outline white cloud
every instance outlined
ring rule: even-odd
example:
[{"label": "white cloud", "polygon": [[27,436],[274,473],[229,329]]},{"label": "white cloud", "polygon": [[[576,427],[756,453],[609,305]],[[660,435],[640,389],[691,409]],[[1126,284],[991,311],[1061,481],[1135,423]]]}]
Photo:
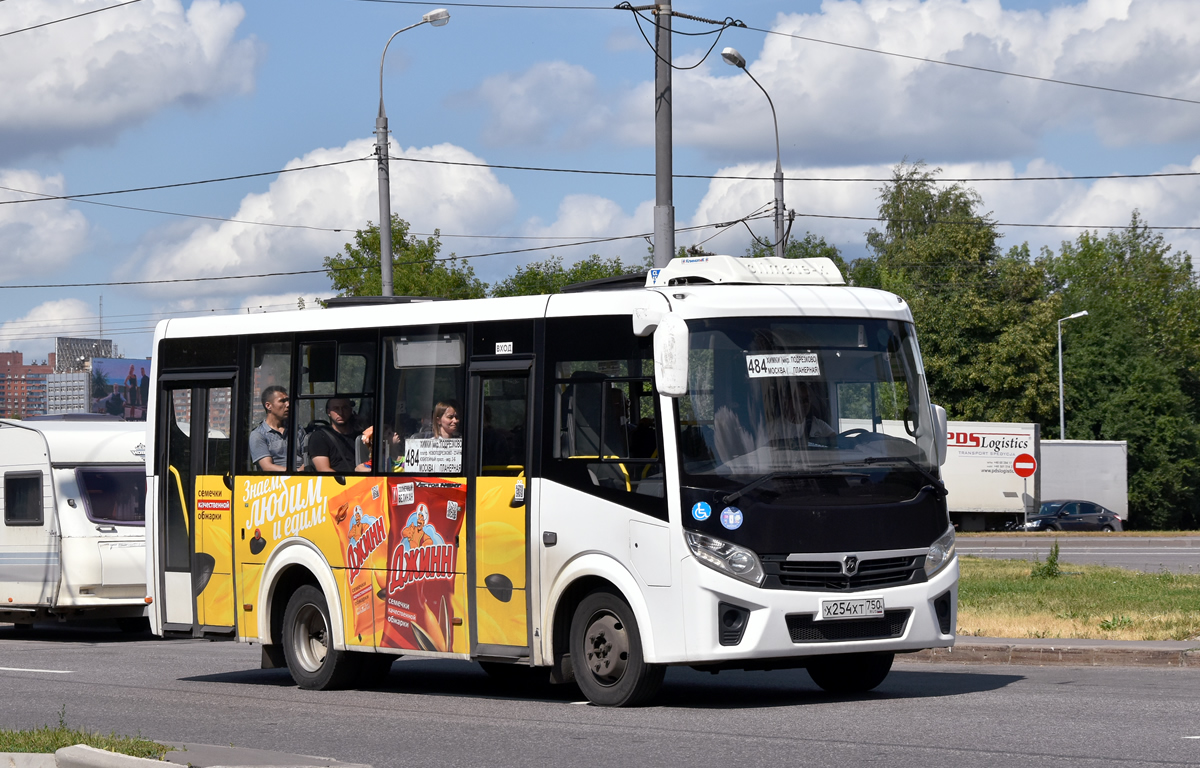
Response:
[{"label": "white cloud", "polygon": [[[1049,222],[1061,224],[1128,224],[1134,207],[1139,210],[1144,224],[1152,226],[1200,227],[1200,213],[1194,202],[1200,198],[1200,177],[1159,177],[1138,179],[1101,179],[1085,187],[1081,185],[1064,198],[1048,217]],[[1194,256],[1200,255],[1200,231],[1177,231],[1165,230],[1161,233],[1176,251],[1186,251]],[[1196,156],[1188,166],[1168,165],[1159,170],[1163,173],[1200,172],[1200,156]],[[1075,238],[1080,230],[1067,230],[1059,240]]]},{"label": "white cloud", "polygon": [[[905,155],[950,158],[996,158],[1034,151],[1040,138],[1051,130],[1089,122],[1104,142],[1167,141],[1193,136],[1200,125],[1200,112],[1189,106],[982,73],[829,46],[775,35],[766,38],[760,57],[747,65],[775,100],[784,151],[827,160],[894,160]],[[1004,10],[998,0],[847,0],[823,3],[821,14],[781,16],[774,31],[980,67],[1194,99],[1200,66],[1200,5],[1190,0],[1094,0],[1041,12]],[[717,63],[676,76],[676,140],[720,153],[770,148],[774,140],[767,100],[748,78]]]},{"label": "white cloud", "polygon": [[520,75],[504,73],[487,78],[470,96],[484,103],[490,111],[481,136],[489,145],[536,144],[552,143],[565,147],[573,147],[588,144],[609,120],[609,111],[596,83],[596,77],[583,67],[559,61],[538,63]]},{"label": "white cloud", "polygon": [[[69,208],[66,200],[0,205],[0,253],[3,261],[5,282],[35,274],[47,274],[62,268],[85,248],[89,228],[85,217],[77,210]],[[55,196],[63,194],[64,183],[62,175],[44,177],[32,171],[0,168],[0,201],[34,199],[42,195]]]},{"label": "white cloud", "polygon": [[[314,229],[275,227],[233,222],[199,224],[185,233],[168,227],[142,248],[127,271],[141,279],[156,279],[265,273],[320,268],[323,257],[335,255],[354,235],[354,231],[379,218],[376,167],[372,162],[357,162],[279,175],[266,192],[246,195],[230,218],[244,221],[307,226]],[[516,206],[511,191],[487,169],[394,160],[391,164],[391,211],[410,223],[413,232],[431,232],[436,228],[455,234],[491,234]],[[235,294],[247,288],[278,294],[290,286],[306,295],[328,283],[324,275],[297,278],[181,284],[167,289],[178,294]],[[290,168],[362,158],[373,153],[374,140],[360,139],[338,148],[314,150],[288,164]],[[481,159],[459,147],[446,144],[402,150],[397,156],[422,160],[482,163]],[[340,227],[340,232],[321,231]]]},{"label": "white cloud", "polygon": [[34,358],[45,359],[48,353],[54,351],[54,337],[59,335],[70,336],[91,336],[95,331],[96,316],[91,306],[78,299],[59,299],[45,302],[35,307],[23,316],[0,325],[0,350],[23,351],[26,364],[32,362]]},{"label": "white cloud", "polygon": [[[606,258],[618,255],[625,264],[640,264],[647,251],[648,243],[640,237],[629,238],[624,236],[653,232],[653,201],[644,201],[631,213],[627,213],[618,203],[600,196],[585,194],[572,194],[564,197],[560,203],[555,220],[547,224],[536,218],[526,221],[525,234],[532,237],[562,237],[580,241],[618,237],[622,239],[546,251],[563,257],[564,263],[570,264],[592,254],[598,254]],[[545,257],[529,253],[513,260],[513,265]]]},{"label": "white cloud", "polygon": [[[94,143],[110,139],[115,133],[171,103],[198,103],[231,92],[246,92],[252,88],[255,65],[259,55],[254,40],[234,38],[245,12],[239,3],[214,0],[194,0],[186,10],[179,0],[147,0],[136,4],[6,37],[0,48],[0,156],[16,157],[39,151],[52,151],[80,143]],[[7,4],[4,9],[5,29],[28,27],[110,5],[98,0],[43,0]]]},{"label": "white cloud", "polygon": [[[1035,159],[1019,171],[1007,162],[977,162],[942,164],[940,178],[991,178],[1015,181],[973,182],[968,184],[980,193],[983,203],[980,210],[1001,224],[1077,225],[1099,227],[1102,235],[1110,231],[1103,226],[1126,226],[1135,208],[1149,226],[1200,226],[1200,214],[1193,202],[1200,197],[1200,177],[1166,177],[1131,179],[1110,178],[1093,181],[1018,181],[1014,179],[1068,175],[1063,169],[1044,159]],[[792,238],[802,238],[807,230],[844,249],[851,258],[863,252],[866,231],[881,224],[872,220],[878,213],[880,182],[811,182],[785,181],[785,206],[800,213],[793,226]],[[769,216],[750,223],[757,236],[771,239],[773,186],[769,180],[714,180],[691,216],[692,226],[742,218],[756,210],[764,210]],[[1043,245],[1057,251],[1062,241],[1075,239],[1084,229],[1001,226],[1003,250],[1027,242],[1035,254]],[[888,179],[894,167],[881,164],[844,167],[784,167],[786,177]],[[745,227],[730,227],[704,244],[707,251],[742,255],[751,241]],[[1174,249],[1200,255],[1200,232],[1168,231],[1162,233]],[[774,164],[742,164],[719,170],[719,175],[770,177]],[[717,231],[711,229],[677,235],[677,245],[688,245],[704,240]],[[1200,155],[1187,166],[1167,165],[1156,173],[1200,172]]]},{"label": "white cloud", "polygon": [[[742,34],[736,42],[750,59],[747,66],[775,101],[784,156],[820,165],[891,162],[906,156],[960,161],[1036,154],[1041,139],[1056,130],[1089,130],[1110,145],[1191,140],[1200,128],[1200,110],[1191,105],[1134,97],[950,67],[786,37],[794,35],[966,65],[1192,99],[1200,92],[1200,4],[1192,0],[1090,0],[1045,11],[1004,9],[999,0],[826,0],[817,14],[780,14],[755,59],[755,39]],[[488,137],[495,142],[538,145],[558,135],[576,141],[605,139],[643,147],[653,142],[653,84],[644,81],[616,97],[611,114],[594,106],[598,90],[593,76],[580,68],[556,62],[488,79],[477,95],[491,107]],[[773,156],[774,134],[768,100],[745,74],[725,65],[716,50],[701,67],[673,73],[674,139],[677,147],[695,146],[720,163]],[[679,64],[692,64],[704,52],[690,50],[675,57]]]}]

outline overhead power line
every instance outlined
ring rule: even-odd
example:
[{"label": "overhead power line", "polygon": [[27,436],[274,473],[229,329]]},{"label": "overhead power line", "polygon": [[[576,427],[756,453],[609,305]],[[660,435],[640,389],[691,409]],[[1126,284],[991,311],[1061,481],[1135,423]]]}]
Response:
[{"label": "overhead power line", "polygon": [[433,0],[355,0],[359,2],[428,6],[432,4],[448,7],[466,7],[490,9],[552,10],[613,10],[613,6],[564,6],[550,5],[516,4],[471,3],[457,2],[433,2]]},{"label": "overhead power line", "polygon": [[[778,36],[863,52],[1002,76],[1131,96],[1200,105],[1200,100],[1177,97],[1033,75],[1005,70],[923,57],[891,51],[745,25],[739,22],[727,26],[738,26],[765,34]],[[569,6],[522,4],[443,2],[443,6],[495,9],[550,10],[639,10],[644,6],[632,7],[627,2],[617,6]],[[426,6],[430,4],[424,0],[355,0],[364,2]],[[675,15],[712,23],[721,23],[679,13]],[[673,30],[672,34],[687,34]]]},{"label": "overhead power line", "polygon": [[1073,87],[1147,98],[1200,105],[1200,100],[1169,96],[1038,76],[912,55],[816,38],[755,27],[745,28],[762,33],[853,50],[921,62],[1004,76]]},{"label": "overhead power line", "polygon": [[0,201],[0,205],[6,205],[35,202],[45,202],[57,200],[77,200],[85,198],[178,188],[283,174],[329,167],[375,159],[373,155],[364,157],[309,165],[264,172],[259,172],[207,179],[98,192],[39,197],[34,199]]},{"label": "overhead power line", "polygon": [[[492,169],[591,175],[622,176],[644,178],[654,178],[654,172],[641,172],[496,164],[390,156],[390,160],[403,162],[485,168]],[[1157,173],[1019,177],[939,177],[931,181],[946,183],[1003,182],[1055,181],[1155,178],[1186,177],[1200,176],[1199,171]],[[889,183],[896,180],[890,177],[829,177],[785,176],[785,181],[802,182],[852,182]],[[724,180],[773,181],[773,176],[689,174],[672,174],[675,179]]]},{"label": "overhead power line", "polygon": [[46,22],[23,28],[0,33],[0,37],[4,37],[41,28],[86,16],[118,8],[142,1],[140,0],[126,0],[126,1],[109,6]]},{"label": "overhead power line", "polygon": [[[1117,225],[1054,224],[1046,223],[1015,223],[972,220],[968,221],[927,219],[891,219],[884,217],[858,216],[795,212],[796,217],[842,220],[864,221],[888,223],[906,223],[975,226],[973,227],[991,226],[1009,228],[1038,228],[1061,229],[1105,230],[1125,229],[1129,227],[1128,223]],[[1147,225],[1139,223],[1139,227],[1149,230],[1176,231],[1200,231],[1200,226],[1161,226]]]},{"label": "overhead power line", "polygon": [[[40,289],[174,284],[181,283],[194,283],[290,276],[324,273],[331,271],[355,271],[363,267],[342,267],[342,268],[295,270],[253,274],[146,280],[108,281],[46,284],[0,285],[0,290]],[[501,255],[535,252],[567,247],[574,247],[626,240],[644,239],[652,236],[652,231],[628,235],[612,236],[551,245],[464,255],[454,255],[426,260],[399,262],[397,266],[403,266],[433,262],[457,261]],[[739,223],[742,219],[737,220],[679,228],[678,233],[715,227],[720,228]],[[746,218],[762,218],[762,214]]]},{"label": "overhead power line", "polygon": [[[71,200],[87,203],[87,198],[188,187],[311,170],[376,159],[372,156],[276,170],[181,182],[66,195],[49,195],[6,187],[0,189],[37,196],[32,198],[0,201],[0,205],[6,205]],[[390,156],[393,161],[436,165],[536,172],[640,178],[652,178],[656,174],[647,172],[517,165]],[[1030,182],[1103,180],[1197,177],[1200,171],[1127,174],[1007,177],[940,177],[932,180],[937,183]],[[328,228],[305,225],[250,221],[111,204],[106,204],[112,207],[161,214],[264,226],[311,229],[337,232],[354,227]],[[892,183],[892,177],[838,177],[786,176],[784,180],[795,182],[865,183]],[[674,179],[753,181],[771,181],[771,176],[715,174],[673,174]]]}]

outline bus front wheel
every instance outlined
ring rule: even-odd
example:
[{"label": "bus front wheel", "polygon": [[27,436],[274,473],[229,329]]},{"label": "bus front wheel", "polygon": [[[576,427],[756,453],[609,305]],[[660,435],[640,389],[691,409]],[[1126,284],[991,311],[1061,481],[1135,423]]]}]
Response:
[{"label": "bus front wheel", "polygon": [[889,673],[894,659],[894,653],[860,653],[854,654],[833,655],[814,659],[808,663],[807,670],[814,682],[826,692],[834,694],[856,694],[868,692],[881,684]]},{"label": "bus front wheel", "polygon": [[333,646],[332,627],[326,598],[321,590],[310,585],[303,585],[290,597],[285,611],[283,625],[283,644],[288,669],[299,688],[314,690],[323,690],[345,687],[353,681],[358,671],[357,659],[349,652],[336,650]]},{"label": "bus front wheel", "polygon": [[659,691],[666,667],[646,663],[643,656],[641,638],[632,610],[622,598],[608,591],[597,591],[586,596],[575,610],[570,629],[570,654],[576,682],[583,693],[592,703],[602,706],[636,706],[649,700]]}]

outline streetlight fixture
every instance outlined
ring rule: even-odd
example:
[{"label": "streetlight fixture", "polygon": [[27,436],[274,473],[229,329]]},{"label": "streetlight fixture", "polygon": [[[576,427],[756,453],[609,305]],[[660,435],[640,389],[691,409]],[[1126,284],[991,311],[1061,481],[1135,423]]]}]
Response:
[{"label": "streetlight fixture", "polygon": [[389,39],[381,55],[379,83],[379,107],[376,122],[376,150],[378,170],[378,185],[380,220],[381,294],[385,296],[393,296],[393,278],[390,197],[390,171],[388,147],[388,121],[384,107],[383,88],[384,59],[391,42],[401,33],[427,23],[435,27],[443,26],[449,22],[450,14],[445,8],[439,8],[424,14],[421,21],[396,31]]},{"label": "streetlight fixture", "polygon": [[1063,369],[1062,336],[1062,323],[1065,321],[1082,317],[1088,316],[1088,312],[1085,310],[1073,314],[1057,321],[1058,333],[1058,362],[1059,396],[1060,424],[1060,439],[1066,440],[1065,423]]},{"label": "streetlight fixture", "polygon": [[774,174],[775,209],[775,243],[774,250],[777,257],[783,258],[785,250],[784,236],[784,207],[783,174],[781,166],[780,141],[777,117],[773,102],[765,89],[746,67],[746,60],[737,50],[731,47],[722,50],[722,57],[727,63],[744,71],[766,96],[772,112],[775,132],[777,162]]}]

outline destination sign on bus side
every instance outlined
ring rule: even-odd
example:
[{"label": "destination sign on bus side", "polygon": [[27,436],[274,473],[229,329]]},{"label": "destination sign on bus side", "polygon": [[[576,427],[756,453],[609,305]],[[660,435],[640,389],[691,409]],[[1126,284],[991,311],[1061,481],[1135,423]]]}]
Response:
[{"label": "destination sign on bus side", "polygon": [[817,353],[791,353],[789,354],[746,354],[747,371],[749,378],[772,377],[814,377],[820,375],[820,368]]},{"label": "destination sign on bus side", "polygon": [[405,471],[421,473],[443,473],[456,474],[462,472],[462,438],[419,438],[405,440]]}]

